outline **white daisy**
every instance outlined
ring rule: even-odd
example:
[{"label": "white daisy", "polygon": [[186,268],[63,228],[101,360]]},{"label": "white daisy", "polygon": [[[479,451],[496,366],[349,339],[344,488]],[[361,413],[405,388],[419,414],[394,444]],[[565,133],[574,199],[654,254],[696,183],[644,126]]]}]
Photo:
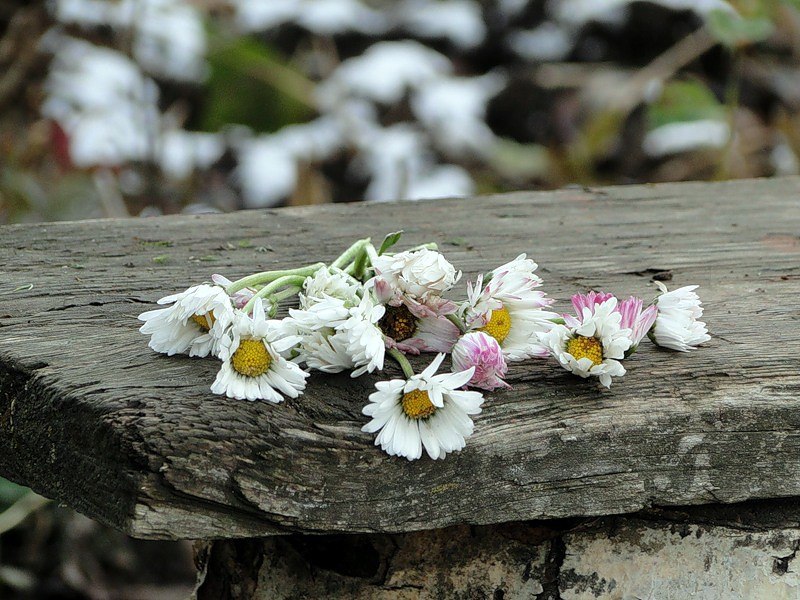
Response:
[{"label": "white daisy", "polygon": [[445,356],[440,353],[423,372],[406,380],[398,379],[376,383],[377,391],[370,395],[368,404],[361,411],[372,419],[361,430],[370,433],[379,432],[374,442],[390,455],[402,456],[410,460],[420,459],[423,446],[430,457],[434,459],[444,458],[447,453],[462,450],[473,431],[473,423],[469,415],[480,414],[483,398],[480,392],[459,390],[472,378],[474,367],[462,372],[435,375]]},{"label": "white daisy", "polygon": [[300,308],[304,309],[324,298],[335,298],[340,300],[349,307],[358,303],[360,297],[361,287],[360,283],[352,277],[338,269],[324,268],[317,270],[314,275],[307,277],[303,284],[303,293],[299,294]]},{"label": "white daisy", "polygon": [[357,377],[366,372],[383,369],[385,350],[385,337],[379,326],[379,324],[385,313],[385,307],[376,301],[369,289],[365,289],[358,305],[350,309],[350,317],[338,327],[338,333],[346,335],[347,345],[347,350],[356,368],[350,376]]},{"label": "white daisy", "polygon": [[[254,295],[257,290],[253,288],[245,288],[232,294],[231,299],[235,308],[242,309]],[[211,280],[220,287],[226,288],[234,282],[220,274],[213,274]]]},{"label": "white daisy", "polygon": [[187,353],[191,356],[205,357],[210,354],[217,355],[223,334],[233,321],[234,308],[231,300],[222,287],[204,284],[191,287],[183,292],[159,299],[157,304],[172,304],[168,307],[144,312],[137,317],[144,323],[138,331],[151,336],[148,346],[158,352],[170,355]]},{"label": "white daisy", "polygon": [[304,391],[308,374],[296,364],[287,360],[284,355],[299,342],[299,338],[291,333],[291,328],[283,321],[267,320],[261,299],[255,301],[252,317],[242,312],[237,312],[228,334],[223,337],[220,346],[220,354],[223,364],[211,388],[213,393],[226,395],[231,398],[252,400],[263,399],[277,404],[283,400],[282,394],[292,398],[298,397]]},{"label": "white daisy", "polygon": [[352,355],[348,348],[349,341],[347,332],[338,332],[331,328],[323,328],[310,331],[303,331],[300,335],[301,340],[296,350],[298,354],[294,361],[305,364],[310,368],[327,373],[336,373],[355,368],[356,364]]},{"label": "white daisy", "polygon": [[656,302],[658,312],[653,329],[651,333],[651,338],[657,345],[671,349],[685,352],[711,339],[708,334],[706,324],[698,319],[703,315],[703,309],[700,297],[693,291],[699,287],[695,285],[680,288],[669,292],[663,283],[655,281],[662,293],[657,297]]},{"label": "white daisy", "polygon": [[397,306],[403,303],[413,304],[417,301],[425,302],[429,297],[440,297],[442,293],[452,288],[461,276],[442,254],[434,250],[420,249],[421,250],[403,252],[393,255],[383,255],[376,258],[372,263],[375,273],[376,291],[380,300],[393,306]]},{"label": "white daisy", "polygon": [[619,361],[631,345],[631,330],[620,327],[622,316],[616,309],[618,301],[614,296],[604,301],[590,306],[584,306],[581,313],[577,319],[570,317],[567,321],[568,325],[554,325],[551,330],[538,336],[564,368],[583,378],[598,376],[601,384],[608,388],[611,384],[611,378],[622,376],[627,372]]},{"label": "white daisy", "polygon": [[357,304],[348,308],[346,302],[337,298],[327,297],[314,303],[306,302],[307,309],[290,309],[287,324],[293,327],[300,340],[295,361],[305,363],[311,368],[331,373],[354,369],[352,376],[357,377],[364,373],[383,368],[385,348],[384,336],[377,324],[384,315],[385,308],[376,302],[368,288],[362,288]]},{"label": "white daisy", "polygon": [[344,300],[329,296],[319,298],[305,297],[301,309],[289,309],[290,318],[294,321],[298,328],[307,331],[313,331],[324,328],[336,328],[349,318],[350,310]]},{"label": "white daisy", "polygon": [[480,274],[474,284],[468,284],[468,300],[462,307],[463,319],[468,329],[482,331],[492,336],[498,341],[507,360],[518,361],[533,357],[543,357],[548,355],[548,349],[540,343],[538,334],[548,331],[552,326],[552,319],[558,316],[547,309],[553,301],[547,298],[544,292],[535,289],[543,282],[534,272],[538,265],[523,253],[514,260],[493,270],[487,278],[488,282],[484,285],[484,277]]}]

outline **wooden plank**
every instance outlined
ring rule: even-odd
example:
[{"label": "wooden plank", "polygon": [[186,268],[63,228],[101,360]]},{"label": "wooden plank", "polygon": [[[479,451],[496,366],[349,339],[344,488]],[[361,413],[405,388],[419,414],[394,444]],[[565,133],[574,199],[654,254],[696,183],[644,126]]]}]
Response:
[{"label": "wooden plank", "polygon": [[[0,229],[0,473],[138,537],[191,538],[256,536],[292,532],[403,532],[466,523],[483,524],[530,519],[617,514],[646,507],[726,502],[800,495],[800,398],[798,293],[800,289],[800,179],[786,179],[569,190],[421,203],[331,205],[222,215],[11,226]],[[511,370],[512,391],[491,394],[465,450],[442,461],[406,461],[384,455],[360,429],[366,419],[359,413],[375,379],[313,376],[306,395],[278,406],[219,398],[207,391],[219,364],[214,359],[169,358],[150,352],[134,318],[159,297],[220,272],[232,276],[335,256],[352,238],[384,233],[404,228],[408,245],[437,239],[452,262],[471,276],[527,251],[540,263],[546,291],[560,299],[593,288],[649,297],[655,292],[649,276],[655,271],[672,271],[672,286],[700,283],[712,342],[692,354],[667,353],[646,344],[626,363],[630,372],[608,392],[572,376],[549,360],[515,364]]]}]

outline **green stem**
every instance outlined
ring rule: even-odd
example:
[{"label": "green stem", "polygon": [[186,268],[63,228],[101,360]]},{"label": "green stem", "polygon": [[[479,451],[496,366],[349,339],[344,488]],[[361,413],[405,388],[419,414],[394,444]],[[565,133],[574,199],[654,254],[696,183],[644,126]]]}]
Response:
[{"label": "green stem", "polygon": [[565,320],[562,318],[553,318],[549,320],[556,324],[565,325]]},{"label": "green stem", "polygon": [[365,248],[367,257],[369,261],[369,265],[371,266],[378,260],[379,256],[377,251],[373,244],[368,243]]},{"label": "green stem", "polygon": [[413,368],[408,360],[403,353],[396,348],[387,349],[387,353],[396,361],[401,368],[406,378],[411,378],[414,374]]},{"label": "green stem", "polygon": [[438,244],[434,242],[429,242],[415,246],[405,251],[411,252],[424,249],[433,250],[438,250]]},{"label": "green stem", "polygon": [[305,279],[305,276],[299,275],[292,275],[279,278],[260,289],[247,303],[242,310],[247,314],[252,311],[255,301],[259,298],[270,296],[271,302],[274,302],[273,293],[285,286],[291,286],[299,289]]},{"label": "green stem", "polygon": [[354,264],[353,276],[361,281],[365,276],[369,268],[370,270],[379,256],[377,251],[373,244],[367,243],[364,248],[364,253],[360,255]]},{"label": "green stem", "polygon": [[457,326],[462,334],[466,333],[466,327],[462,320],[458,316],[454,314],[445,315],[448,320]]},{"label": "green stem", "polygon": [[357,258],[364,248],[370,241],[370,238],[366,238],[357,241],[354,243],[334,261],[331,265],[332,268],[337,268],[341,269]]},{"label": "green stem", "polygon": [[291,286],[282,291],[274,294],[269,298],[272,304],[269,313],[270,317],[274,317],[276,315],[279,302],[285,299],[295,296],[302,289],[301,286]]},{"label": "green stem", "polygon": [[[366,267],[367,267],[368,251],[359,254],[355,260],[352,265],[352,276],[356,279],[360,281],[363,277]],[[366,249],[372,246],[371,244],[367,244]]]},{"label": "green stem", "polygon": [[230,295],[243,289],[273,282],[283,277],[290,276],[303,276],[304,278],[312,275],[318,270],[327,266],[323,263],[314,263],[314,264],[295,269],[285,270],[280,270],[261,272],[245,277],[233,282],[226,287],[226,292]]}]

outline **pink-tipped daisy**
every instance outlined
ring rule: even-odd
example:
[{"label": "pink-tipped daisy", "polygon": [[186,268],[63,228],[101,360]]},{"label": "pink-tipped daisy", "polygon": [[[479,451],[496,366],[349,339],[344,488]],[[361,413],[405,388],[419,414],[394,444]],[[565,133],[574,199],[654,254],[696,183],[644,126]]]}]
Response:
[{"label": "pink-tipped daisy", "polygon": [[478,331],[464,334],[453,347],[452,356],[453,371],[464,371],[474,367],[474,373],[467,385],[491,391],[498,388],[510,387],[504,380],[508,368],[499,343],[495,338],[483,332]]},{"label": "pink-tipped daisy", "polygon": [[493,270],[486,278],[482,275],[468,285],[468,302],[462,307],[462,317],[468,329],[482,331],[498,340],[507,361],[518,361],[533,357],[543,357],[548,355],[547,348],[540,342],[538,334],[548,331],[557,315],[546,309],[554,302],[546,297],[545,293],[537,289],[543,281],[534,273],[538,265],[522,253],[514,260]]}]

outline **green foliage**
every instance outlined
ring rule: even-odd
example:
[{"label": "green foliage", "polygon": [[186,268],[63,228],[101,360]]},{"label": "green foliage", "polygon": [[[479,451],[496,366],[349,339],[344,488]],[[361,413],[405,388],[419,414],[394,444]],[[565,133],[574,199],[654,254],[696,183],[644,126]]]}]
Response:
[{"label": "green foliage", "polygon": [[253,38],[244,37],[227,40],[217,36],[211,38],[213,43],[208,58],[210,68],[200,126],[205,131],[217,131],[229,124],[247,125],[257,132],[273,132],[288,124],[306,121],[313,117],[312,100],[313,84],[291,67],[270,47]]},{"label": "green foliage", "polygon": [[773,32],[774,26],[770,18],[766,15],[760,14],[747,17],[743,17],[731,12],[722,10],[714,10],[709,13],[707,20],[709,30],[716,39],[728,47],[734,48],[738,46],[757,42],[767,39]]},{"label": "green foliage", "polygon": [[697,80],[670,81],[664,88],[659,100],[651,105],[648,110],[648,116],[650,127],[655,128],[669,123],[686,122],[707,119],[725,120],[726,108],[720,103],[706,85]]},{"label": "green foliage", "polygon": [[528,179],[544,177],[550,168],[550,161],[547,149],[543,146],[538,144],[523,144],[508,138],[500,138],[492,149],[492,153],[489,158],[491,168],[506,177],[514,179]]},{"label": "green foliage", "polygon": [[385,237],[378,250],[378,255],[382,255],[398,242],[404,232],[401,230],[389,234]]}]

